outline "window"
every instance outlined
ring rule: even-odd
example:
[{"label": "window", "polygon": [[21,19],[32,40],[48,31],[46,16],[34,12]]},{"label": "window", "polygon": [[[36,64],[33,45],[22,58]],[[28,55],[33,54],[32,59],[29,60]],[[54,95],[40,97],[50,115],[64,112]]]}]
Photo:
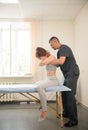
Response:
[{"label": "window", "polygon": [[27,22],[0,22],[0,62],[1,60],[0,67],[0,76],[25,76],[27,74],[31,75],[31,61],[30,57],[31,53],[31,23]]}]

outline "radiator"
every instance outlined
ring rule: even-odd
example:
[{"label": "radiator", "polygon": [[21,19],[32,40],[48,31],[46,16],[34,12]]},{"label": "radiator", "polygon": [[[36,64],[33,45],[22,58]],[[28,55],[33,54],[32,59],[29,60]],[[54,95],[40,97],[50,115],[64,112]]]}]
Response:
[{"label": "radiator", "polygon": [[[12,93],[8,93],[4,95],[3,94],[4,93],[0,93],[0,96],[2,95],[4,96],[0,97],[0,101],[1,102],[7,102],[15,100],[14,99],[14,94]],[[0,85],[2,85],[7,84],[8,85],[13,84],[15,83],[9,82],[5,83],[7,82],[3,83],[0,83]]]}]

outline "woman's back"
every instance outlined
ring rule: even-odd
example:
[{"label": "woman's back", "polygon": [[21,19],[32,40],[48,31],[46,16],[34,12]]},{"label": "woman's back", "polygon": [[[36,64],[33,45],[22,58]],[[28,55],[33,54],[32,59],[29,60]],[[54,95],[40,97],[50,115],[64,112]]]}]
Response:
[{"label": "woman's back", "polygon": [[49,71],[56,71],[56,66],[54,65],[49,64],[47,65],[46,66],[46,70]]},{"label": "woman's back", "polygon": [[46,64],[47,76],[55,76],[56,74],[56,66],[49,64],[47,66]]}]

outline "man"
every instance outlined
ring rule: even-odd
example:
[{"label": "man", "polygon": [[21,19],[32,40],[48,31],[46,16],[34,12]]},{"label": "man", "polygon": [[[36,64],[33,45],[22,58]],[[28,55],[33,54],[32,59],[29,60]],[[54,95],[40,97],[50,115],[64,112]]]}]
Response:
[{"label": "man", "polygon": [[73,91],[68,92],[64,92],[62,93],[63,109],[63,117],[65,117],[69,118],[69,121],[63,125],[66,127],[70,127],[75,126],[79,123],[78,122],[77,109],[75,96],[76,92],[77,82],[79,75],[79,68],[77,64],[76,65],[76,61],[72,52],[71,48],[66,45],[60,43],[59,39],[56,37],[51,37],[49,41],[50,45],[54,50],[58,49],[57,55],[57,59],[53,62],[53,65],[59,66],[63,74],[64,78],[64,82],[63,84],[71,89]]}]

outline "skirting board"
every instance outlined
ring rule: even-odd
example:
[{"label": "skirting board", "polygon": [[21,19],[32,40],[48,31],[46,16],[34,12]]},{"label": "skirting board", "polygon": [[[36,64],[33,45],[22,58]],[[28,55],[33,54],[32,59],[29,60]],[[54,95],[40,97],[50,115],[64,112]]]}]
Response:
[{"label": "skirting board", "polygon": [[88,107],[83,104],[79,102],[77,103],[85,109],[88,110]]}]

